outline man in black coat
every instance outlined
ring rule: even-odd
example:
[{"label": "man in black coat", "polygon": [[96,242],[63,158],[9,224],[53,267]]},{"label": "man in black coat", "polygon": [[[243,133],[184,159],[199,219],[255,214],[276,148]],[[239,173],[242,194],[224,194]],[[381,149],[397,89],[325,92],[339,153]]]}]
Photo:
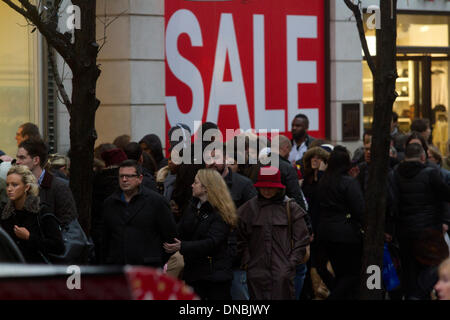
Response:
[{"label": "man in black coat", "polygon": [[120,189],[105,200],[103,215],[103,237],[102,254],[105,263],[120,265],[142,265],[160,268],[166,263],[169,257],[163,249],[163,242],[172,243],[176,235],[176,225],[168,203],[162,196],[153,191],[145,189],[141,186],[143,178],[141,168],[135,160],[127,160],[119,165],[119,181]]},{"label": "man in black coat", "polygon": [[43,168],[47,161],[48,153],[48,149],[45,143],[41,140],[36,140],[28,139],[19,143],[19,146],[16,157],[16,165],[24,165],[28,167],[36,178],[39,185],[39,195],[41,202],[46,204],[51,212],[56,216],[62,225],[66,225],[74,219],[78,219],[78,215],[75,202],[67,180],[54,176]]},{"label": "man in black coat", "polygon": [[[441,201],[450,202],[450,188],[443,180],[438,169],[425,165],[426,159],[425,152],[420,144],[413,143],[406,146],[405,153],[405,161],[390,173],[389,179],[394,201],[394,217],[396,226],[395,231],[399,241],[406,295],[408,299],[425,299],[430,298],[426,290],[433,288],[425,288],[419,285],[422,275],[429,274],[430,270],[448,255],[448,249],[444,241],[443,231],[450,221],[441,210]],[[423,248],[423,239],[434,238],[428,241],[431,247]],[[433,253],[436,257],[430,257],[429,253]]]}]

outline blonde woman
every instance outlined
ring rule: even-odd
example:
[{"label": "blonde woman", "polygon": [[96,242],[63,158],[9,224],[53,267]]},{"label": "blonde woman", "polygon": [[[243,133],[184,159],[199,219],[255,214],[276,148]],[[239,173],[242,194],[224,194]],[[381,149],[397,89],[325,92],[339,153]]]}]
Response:
[{"label": "blonde woman", "polygon": [[58,222],[54,216],[48,212],[47,206],[41,206],[38,195],[39,189],[36,179],[30,170],[26,166],[20,165],[10,167],[7,174],[6,183],[6,191],[9,199],[1,215],[1,225],[17,244],[27,263],[47,263],[45,255],[49,253],[54,254],[62,254],[64,251],[64,244]]},{"label": "blonde woman", "polygon": [[450,300],[450,258],[448,258],[442,262],[439,267],[438,271],[439,275],[439,279],[435,286],[434,285],[434,289],[439,300]]},{"label": "blonde woman", "polygon": [[228,245],[228,237],[232,228],[237,225],[236,208],[224,180],[216,170],[208,169],[203,169],[198,171],[192,186],[193,200],[185,211],[179,224],[178,232],[180,240],[176,239],[174,244],[165,243],[164,248],[169,253],[180,252],[184,257],[185,265],[183,275],[185,282],[192,287],[202,300],[231,300],[230,292],[232,276],[232,258],[229,254]]}]

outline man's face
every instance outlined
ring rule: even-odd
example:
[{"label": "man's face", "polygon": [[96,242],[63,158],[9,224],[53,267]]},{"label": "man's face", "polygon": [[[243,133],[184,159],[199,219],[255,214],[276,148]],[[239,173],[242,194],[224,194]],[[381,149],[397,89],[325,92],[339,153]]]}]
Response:
[{"label": "man's face", "polygon": [[292,135],[294,140],[296,140],[304,137],[305,136],[308,129],[308,125],[305,119],[301,118],[294,118],[294,119],[292,122]]},{"label": "man's face", "polygon": [[216,149],[211,152],[211,159],[209,159],[208,163],[205,167],[209,169],[214,169],[218,171],[218,172],[222,174],[225,168],[225,160],[223,154],[224,153],[220,150]]},{"label": "man's face", "polygon": [[280,147],[279,154],[284,158],[288,158],[289,155],[291,151],[292,147],[290,144],[287,143],[281,146]]},{"label": "man's face", "polygon": [[126,192],[130,192],[137,191],[137,190],[142,182],[143,176],[138,176],[134,167],[124,167],[119,169],[119,184],[122,191]]},{"label": "man's face", "polygon": [[370,148],[371,150],[372,137],[369,135],[365,135],[364,138],[364,158],[366,163],[370,163],[371,159],[371,153]]},{"label": "man's face", "polygon": [[17,142],[17,146],[19,146],[22,141],[26,140],[27,136],[23,137],[22,135],[23,129],[22,127],[19,127],[16,133],[16,134],[15,138]]},{"label": "man's face", "polygon": [[32,172],[39,164],[40,160],[38,156],[37,156],[33,158],[28,154],[27,150],[23,148],[19,148],[16,157],[16,164],[20,165],[24,165],[27,166]]}]

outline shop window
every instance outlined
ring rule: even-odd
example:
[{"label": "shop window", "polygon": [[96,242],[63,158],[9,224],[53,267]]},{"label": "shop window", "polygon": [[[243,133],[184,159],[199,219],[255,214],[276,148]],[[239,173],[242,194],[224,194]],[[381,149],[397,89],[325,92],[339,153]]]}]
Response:
[{"label": "shop window", "polygon": [[[392,109],[399,115],[399,129],[404,132],[409,132],[411,122],[416,118],[428,118],[432,125],[432,142],[441,152],[444,156],[448,154],[446,146],[449,134],[448,120],[450,100],[448,94],[450,89],[449,72],[449,38],[450,16],[432,15],[418,15],[398,14],[398,32],[397,45],[404,49],[397,55],[397,68],[398,78],[396,82],[396,90],[398,96]],[[363,96],[364,112],[363,116],[365,129],[370,128],[373,120],[373,78],[367,63],[363,60]],[[372,56],[376,54],[374,30],[366,30],[366,35]]]},{"label": "shop window", "polygon": [[397,29],[397,45],[402,46],[438,47],[449,47],[449,26],[450,18],[449,16],[427,15],[420,15],[398,14],[397,19],[398,28]]},{"label": "shop window", "polygon": [[16,155],[17,149],[15,135],[17,129],[20,124],[30,121],[34,123],[36,119],[35,110],[35,89],[34,54],[35,50],[34,43],[34,35],[30,35],[30,28],[26,23],[25,19],[0,0],[0,110],[2,114],[0,118],[0,136],[2,137],[0,145],[0,149],[12,156]]}]

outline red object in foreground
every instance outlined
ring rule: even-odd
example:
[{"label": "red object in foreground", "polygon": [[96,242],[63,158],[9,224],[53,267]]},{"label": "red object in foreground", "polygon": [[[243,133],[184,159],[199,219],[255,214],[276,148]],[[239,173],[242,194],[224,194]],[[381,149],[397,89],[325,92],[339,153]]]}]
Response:
[{"label": "red object in foreground", "polygon": [[94,266],[80,266],[40,265],[14,264],[0,264],[0,300],[140,300],[144,299],[159,300],[189,300],[198,299],[193,290],[180,281],[172,278],[158,270],[146,267]]},{"label": "red object in foreground", "polygon": [[125,271],[128,280],[129,286],[131,289],[132,299],[139,300],[197,300],[199,299],[191,288],[187,286],[182,282],[163,273],[159,270],[142,267],[127,267]]}]

